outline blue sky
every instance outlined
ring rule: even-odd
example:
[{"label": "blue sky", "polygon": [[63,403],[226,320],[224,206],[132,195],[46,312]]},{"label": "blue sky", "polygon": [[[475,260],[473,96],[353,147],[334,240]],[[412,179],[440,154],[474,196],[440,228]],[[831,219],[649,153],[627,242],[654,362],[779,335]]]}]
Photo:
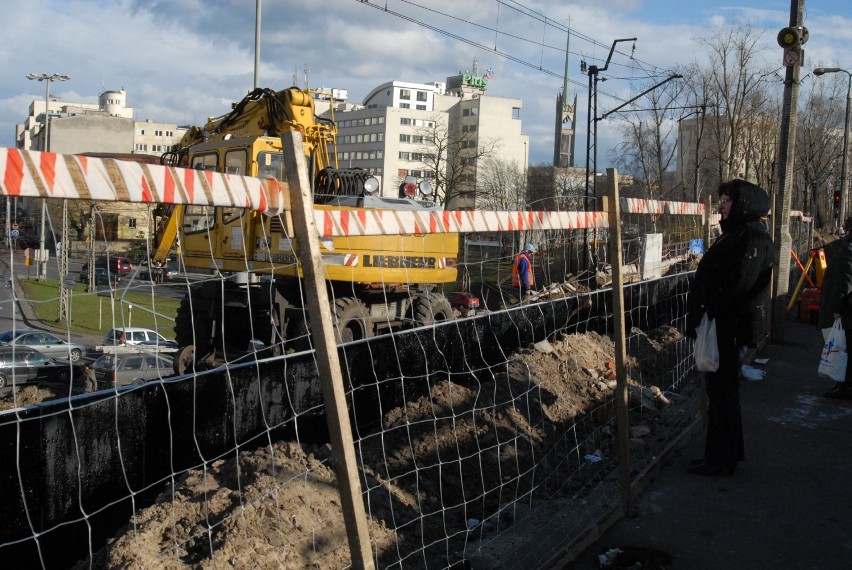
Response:
[{"label": "blue sky", "polygon": [[[419,82],[442,81],[461,70],[471,69],[475,59],[480,73],[492,67],[495,77],[489,84],[489,95],[523,98],[523,131],[531,137],[530,165],[550,162],[552,154],[555,95],[561,90],[567,23],[574,30],[570,50],[570,93],[578,94],[578,164],[584,164],[587,78],[579,73],[580,59],[601,65],[615,39],[637,37],[634,51],[629,43],[620,44],[599,101],[599,114],[636,94],[642,79],[700,59],[703,55],[695,40],[730,22],[748,21],[760,32],[766,66],[780,67],[781,51],[774,42],[778,30],[789,22],[790,1],[746,0],[727,4],[702,0],[606,0],[586,1],[544,0],[520,2],[509,0],[326,0],[322,2],[262,1],[260,86],[278,90],[296,83],[304,87],[307,65],[309,87],[347,88],[351,100],[360,102],[374,86],[390,80]],[[223,114],[254,85],[255,0],[32,0],[4,5],[4,38],[0,48],[0,66],[5,76],[0,88],[0,146],[14,146],[15,123],[23,122],[30,102],[44,97],[44,84],[25,79],[27,72],[70,74],[72,80],[52,85],[51,94],[66,100],[96,102],[100,91],[125,88],[137,119],[201,125],[207,117]],[[802,77],[818,64],[852,69],[852,8],[848,0],[812,1],[805,2],[805,24],[810,33]],[[616,143],[615,121],[601,121],[599,149],[604,150]],[[599,152],[599,167],[607,166],[604,152]]]}]

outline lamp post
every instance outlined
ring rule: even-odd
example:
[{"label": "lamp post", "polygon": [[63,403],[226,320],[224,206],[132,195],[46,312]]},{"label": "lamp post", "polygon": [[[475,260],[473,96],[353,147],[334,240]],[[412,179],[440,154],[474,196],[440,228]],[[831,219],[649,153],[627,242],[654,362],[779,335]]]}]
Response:
[{"label": "lamp post", "polygon": [[841,170],[841,181],[840,189],[841,195],[839,215],[839,225],[844,224],[846,217],[846,209],[848,194],[848,161],[850,122],[850,110],[852,107],[852,72],[839,68],[818,68],[813,71],[815,75],[820,76],[827,73],[846,73],[849,79],[847,91],[842,155]]},{"label": "lamp post", "polygon": [[30,73],[26,75],[27,79],[32,80],[45,81],[45,107],[44,128],[42,144],[42,151],[49,151],[49,107],[50,87],[51,81],[66,81],[70,79],[70,76],[61,74],[36,74]]},{"label": "lamp post", "polygon": [[[52,81],[66,81],[70,79],[70,76],[61,74],[36,74],[30,73],[25,76],[30,80],[45,81],[45,101],[44,126],[42,144],[42,150],[46,152],[50,151],[49,138],[49,109],[50,85]],[[45,230],[46,202],[44,198],[42,200],[41,226],[38,279],[42,281],[46,279],[46,269],[47,265],[45,245]]]}]

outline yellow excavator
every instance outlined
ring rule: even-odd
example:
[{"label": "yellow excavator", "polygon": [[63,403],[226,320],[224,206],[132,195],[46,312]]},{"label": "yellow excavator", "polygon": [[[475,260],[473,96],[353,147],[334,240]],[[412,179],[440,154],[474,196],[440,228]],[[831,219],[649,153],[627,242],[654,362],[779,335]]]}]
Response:
[{"label": "yellow excavator", "polygon": [[[150,266],[153,274],[165,266],[171,253],[178,250],[187,271],[222,277],[201,280],[191,286],[176,315],[175,334],[181,348],[174,367],[181,374],[192,367],[207,366],[260,347],[274,354],[307,348],[307,317],[302,301],[298,242],[295,238],[286,195],[284,213],[272,217],[245,209],[201,206],[161,206],[155,211],[156,235]],[[227,114],[209,120],[203,128],[191,127],[176,148],[161,156],[163,164],[194,169],[285,180],[281,135],[295,129],[302,133],[304,154],[310,170],[314,204],[317,209],[364,211],[379,209],[434,210],[442,208],[425,198],[380,196],[378,180],[361,169],[337,169],[336,127],[333,121],[316,116],[314,92],[291,88],[276,92],[269,89],[254,89]],[[385,331],[453,318],[452,307],[437,286],[457,281],[458,234],[335,237],[320,243],[338,343],[367,338]],[[422,184],[423,194],[429,192],[429,184]]]}]

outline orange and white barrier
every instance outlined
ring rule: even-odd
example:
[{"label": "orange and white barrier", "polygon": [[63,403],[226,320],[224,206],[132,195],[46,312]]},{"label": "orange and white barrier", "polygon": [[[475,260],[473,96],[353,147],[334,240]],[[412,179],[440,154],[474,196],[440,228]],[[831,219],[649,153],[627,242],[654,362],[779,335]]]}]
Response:
[{"label": "orange and white barrier", "polygon": [[246,208],[271,214],[280,213],[283,203],[280,197],[283,187],[275,180],[148,164],[130,161],[4,148],[0,148],[0,192],[11,197],[61,198],[145,203],[188,204]]},{"label": "orange and white barrier", "polygon": [[[281,214],[283,186],[277,180],[142,163],[131,161],[5,148],[0,148],[0,193],[12,197],[59,198],[111,201],[239,207],[274,215]],[[467,211],[355,210],[314,209],[320,237],[375,235],[410,235],[434,233],[504,232],[510,231],[606,228],[608,224],[607,212],[523,211]],[[704,215],[704,204],[649,200],[621,197],[622,212],[633,214]]]}]

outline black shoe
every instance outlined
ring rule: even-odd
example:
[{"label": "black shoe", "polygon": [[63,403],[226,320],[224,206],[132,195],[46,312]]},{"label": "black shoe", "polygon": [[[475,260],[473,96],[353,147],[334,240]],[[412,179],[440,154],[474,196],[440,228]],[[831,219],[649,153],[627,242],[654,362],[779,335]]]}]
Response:
[{"label": "black shoe", "polygon": [[836,386],[827,392],[822,395],[828,398],[834,398],[838,400],[852,400],[852,390],[848,389],[845,384],[841,384],[838,386]]},{"label": "black shoe", "polygon": [[833,388],[824,393],[824,397],[838,399],[852,399],[852,389],[850,389],[846,382],[837,382]]},{"label": "black shoe", "polygon": [[686,470],[690,473],[706,476],[716,476],[725,474],[730,475],[734,474],[736,466],[726,467],[703,463],[702,463],[691,467]]}]

